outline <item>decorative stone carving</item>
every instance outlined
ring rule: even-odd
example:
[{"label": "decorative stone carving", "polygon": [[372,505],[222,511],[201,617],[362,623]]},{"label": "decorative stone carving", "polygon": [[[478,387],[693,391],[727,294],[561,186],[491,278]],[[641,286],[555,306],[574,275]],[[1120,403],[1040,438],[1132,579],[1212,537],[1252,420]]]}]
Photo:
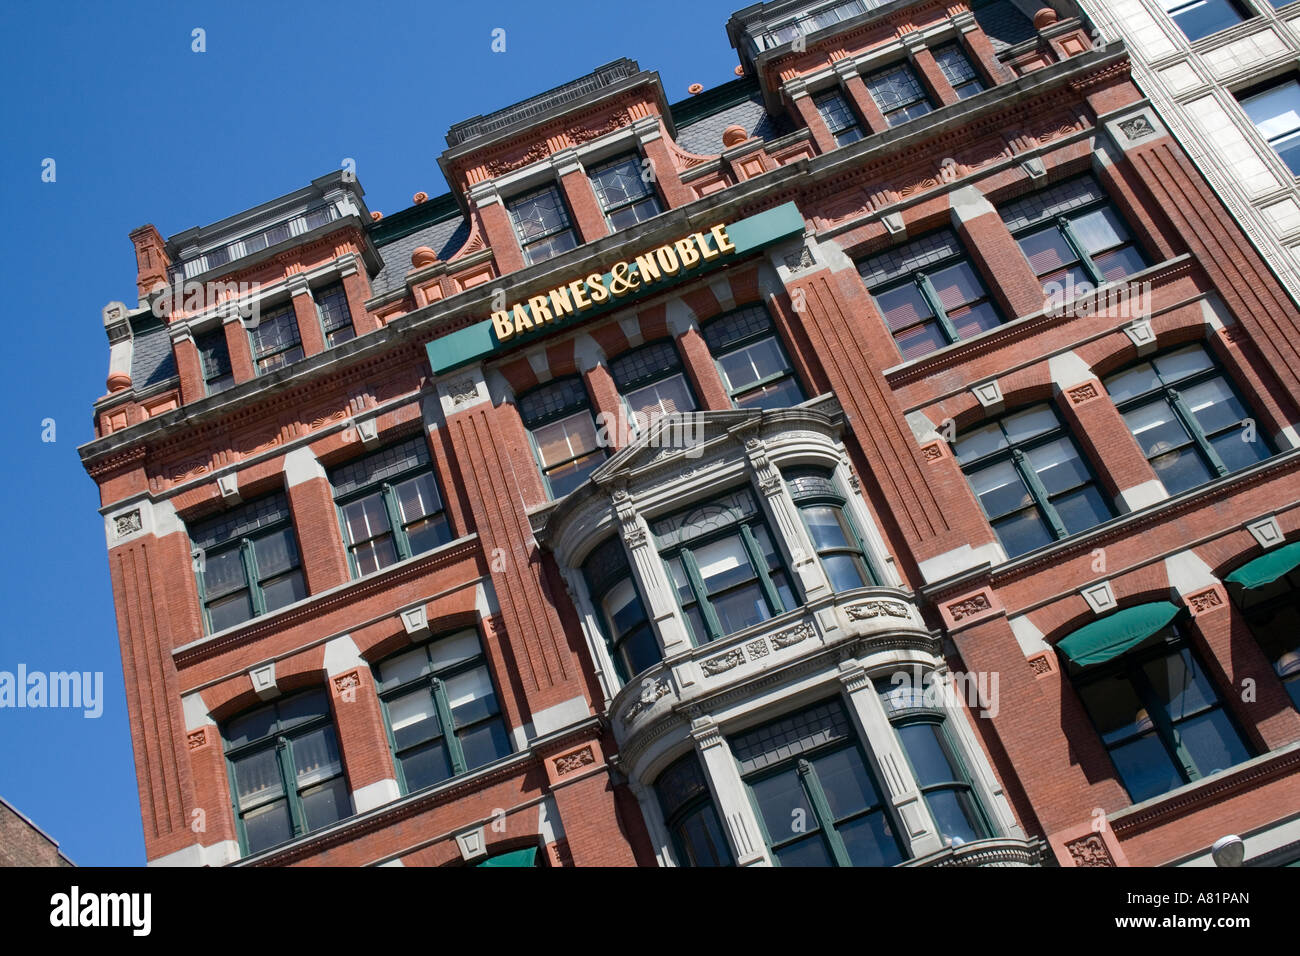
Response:
[{"label": "decorative stone carving", "polygon": [[630,114],[625,110],[621,110],[609,120],[600,126],[570,131],[570,138],[577,143],[583,143],[615,131],[631,123]]},{"label": "decorative stone carving", "polygon": [[550,155],[546,143],[540,143],[533,146],[520,156],[513,159],[496,158],[487,163],[487,169],[492,176],[499,176],[543,159]]},{"label": "decorative stone carving", "polygon": [[1104,840],[1097,834],[1090,834],[1065,843],[1065,845],[1076,866],[1085,867],[1114,867],[1116,864],[1107,847]]},{"label": "decorative stone carving", "polygon": [[794,274],[805,270],[815,265],[815,260],[810,249],[805,245],[800,248],[799,254],[792,254],[784,257],[785,264]]},{"label": "decorative stone carving", "polygon": [[992,606],[989,596],[984,592],[947,606],[954,621],[958,621],[990,610]]},{"label": "decorative stone carving", "polygon": [[636,548],[644,545],[646,538],[646,533],[644,529],[638,526],[624,534],[624,540],[628,548]]},{"label": "decorative stone carving", "polygon": [[1090,399],[1098,397],[1098,392],[1094,383],[1089,382],[1071,389],[1067,392],[1072,404],[1079,404]]},{"label": "decorative stone carving", "polygon": [[1223,601],[1217,589],[1211,588],[1202,592],[1191,595],[1187,598],[1187,602],[1195,615],[1223,605]]},{"label": "decorative stone carving", "polygon": [[670,693],[671,689],[667,680],[663,678],[653,679],[647,678],[642,683],[639,695],[627,709],[624,715],[624,724],[629,723],[644,711],[648,710],[660,699]]},{"label": "decorative stone carving", "polygon": [[336,691],[341,694],[351,689],[359,688],[360,684],[358,672],[354,671],[346,674],[335,677],[333,680]]},{"label": "decorative stone carving", "polygon": [[1051,673],[1051,663],[1047,654],[1039,654],[1028,659],[1030,667],[1035,676],[1042,676]]},{"label": "decorative stone carving", "polygon": [[140,510],[137,509],[115,517],[115,525],[116,537],[121,538],[142,530],[142,519]]},{"label": "decorative stone carving", "polygon": [[448,383],[446,387],[447,394],[455,408],[473,401],[478,398],[479,394],[476,382],[471,376]]},{"label": "decorative stone carving", "polygon": [[201,728],[188,734],[187,741],[188,749],[195,750],[206,744],[206,730]]},{"label": "decorative stone carving", "polygon": [[1117,124],[1128,140],[1135,141],[1157,133],[1148,118],[1143,114],[1129,119],[1121,121]]},{"label": "decorative stone carving", "polygon": [[701,661],[701,668],[707,676],[714,676],[729,670],[744,662],[745,658],[741,649],[736,648],[720,656]]},{"label": "decorative stone carving", "polygon": [[814,633],[812,625],[806,622],[797,626],[775,634],[770,639],[774,648],[778,650],[795,644],[812,637]]},{"label": "decorative stone carving", "polygon": [[885,600],[874,600],[850,606],[846,609],[849,619],[855,621],[882,617],[891,617],[903,619],[909,619],[910,615],[906,606],[900,602]]},{"label": "decorative stone carving", "polygon": [[591,746],[587,746],[577,751],[555,758],[553,762],[557,775],[564,775],[575,771],[584,766],[594,764],[596,759]]},{"label": "decorative stone carving", "polygon": [[940,460],[943,456],[942,450],[937,442],[933,442],[921,448],[922,457],[925,462],[932,462]]},{"label": "decorative stone carving", "polygon": [[755,660],[769,655],[769,648],[765,639],[760,638],[745,645],[745,648],[748,653],[751,660]]},{"label": "decorative stone carving", "polygon": [[742,126],[736,125],[732,125],[725,128],[722,134],[722,142],[724,149],[730,148],[745,143],[749,138],[749,134]]}]

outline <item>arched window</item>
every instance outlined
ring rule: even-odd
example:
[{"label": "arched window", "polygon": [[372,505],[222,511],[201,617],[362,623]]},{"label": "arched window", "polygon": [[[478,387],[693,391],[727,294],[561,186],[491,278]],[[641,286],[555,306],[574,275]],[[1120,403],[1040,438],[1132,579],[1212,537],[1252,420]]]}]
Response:
[{"label": "arched window", "polygon": [[287,696],[227,721],[222,729],[240,843],[244,854],[255,854],[348,817],[353,810],[327,693],[321,688]]},{"label": "arched window", "polygon": [[1294,542],[1271,550],[1228,575],[1225,580],[1231,596],[1265,655],[1269,660],[1295,706],[1300,710],[1300,542]]},{"label": "arched window", "polygon": [[964,431],[954,442],[953,452],[1009,558],[1088,529],[1114,516],[1114,509],[1053,407],[1045,402]]},{"label": "arched window", "polygon": [[794,468],[785,472],[785,478],[833,590],[839,592],[879,582],[866,556],[866,550],[844,508],[845,500],[836,488],[830,470],[815,468]]},{"label": "arched window", "polygon": [[713,319],[703,326],[702,332],[734,405],[740,408],[777,408],[794,406],[804,401],[805,396],[765,307],[756,304],[739,309]]},{"label": "arched window", "polygon": [[517,407],[524,426],[528,429],[541,472],[552,498],[560,498],[577,488],[606,457],[606,450],[600,445],[586,390],[581,378],[575,376],[554,381],[533,389],[518,399]]},{"label": "arched window", "polygon": [[646,427],[661,415],[695,410],[697,403],[685,376],[679,355],[673,342],[665,340],[640,347],[610,360],[608,366],[615,385],[629,408],[637,428]]},{"label": "arched window", "polygon": [[1253,754],[1222,701],[1213,682],[1177,621],[1184,610],[1165,601],[1131,607],[1108,615],[1068,635],[1055,646],[1067,658],[1072,681],[1132,801],[1140,802],[1249,759]]},{"label": "arched window", "polygon": [[1252,412],[1207,349],[1199,343],[1161,353],[1109,376],[1104,384],[1142,451],[1170,496],[1249,466],[1274,454],[1272,443],[1260,431]]},{"label": "arched window", "polygon": [[658,663],[662,658],[662,652],[639,594],[620,538],[616,535],[597,547],[583,564],[583,571],[592,600],[600,614],[600,622],[620,679],[626,683],[636,674]]},{"label": "arched window", "polygon": [[703,644],[793,609],[797,603],[780,555],[752,492],[746,487],[729,494],[651,523],[652,532],[696,644]]},{"label": "arched window", "polygon": [[471,629],[430,641],[414,649],[403,651],[378,663],[374,669],[402,791],[408,794],[501,759],[512,751],[511,742],[477,633]]},{"label": "arched window", "polygon": [[654,786],[666,827],[671,835],[678,860],[684,865],[694,867],[732,866],[734,861],[697,754],[691,752],[677,760],[660,774]]}]

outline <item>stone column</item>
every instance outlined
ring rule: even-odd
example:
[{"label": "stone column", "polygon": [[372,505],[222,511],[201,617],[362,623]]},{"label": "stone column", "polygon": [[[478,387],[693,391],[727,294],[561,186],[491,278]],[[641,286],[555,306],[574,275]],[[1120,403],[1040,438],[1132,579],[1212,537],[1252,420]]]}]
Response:
[{"label": "stone column", "polygon": [[664,564],[653,544],[653,537],[644,519],[638,511],[630,494],[624,488],[613,492],[612,500],[636,585],[646,610],[652,621],[665,658],[691,650],[692,646]]},{"label": "stone column", "polygon": [[300,276],[290,277],[288,284],[292,297],[292,303],[305,357],[321,353],[325,350],[325,342],[317,307],[306,279]]},{"label": "stone column", "polygon": [[754,475],[766,506],[765,511],[772,524],[778,544],[798,580],[804,604],[830,593],[830,586],[786,484],[780,472],[767,456],[766,445],[761,439],[751,438],[746,443],[746,455],[750,470]]},{"label": "stone column", "polygon": [[652,787],[640,783],[634,780],[629,780],[629,788],[637,800],[659,867],[673,867],[677,866],[671,840],[671,836],[664,826],[661,810]]},{"label": "stone column", "polygon": [[693,720],[691,734],[699,757],[703,766],[715,807],[722,818],[734,860],[738,866],[771,865],[761,836],[762,832],[732,754],[716,723],[709,716]]}]

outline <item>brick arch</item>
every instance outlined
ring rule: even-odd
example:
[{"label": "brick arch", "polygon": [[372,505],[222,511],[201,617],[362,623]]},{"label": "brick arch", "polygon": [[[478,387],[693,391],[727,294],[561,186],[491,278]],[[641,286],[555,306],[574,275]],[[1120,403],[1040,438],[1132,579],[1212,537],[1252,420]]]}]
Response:
[{"label": "brick arch", "polygon": [[1044,361],[1014,372],[998,380],[1003,393],[1004,411],[1000,415],[1019,410],[1023,406],[1053,401],[1055,392],[1049,369],[1048,363]]},{"label": "brick arch", "polygon": [[[1117,611],[1148,603],[1174,601],[1163,562],[1155,562],[1110,581],[1116,597]],[[1031,619],[1043,634],[1043,640],[1053,648],[1063,639],[1085,625],[1117,612],[1113,611],[1101,616],[1094,614],[1081,594],[1075,593],[1058,601],[1036,613]]]},{"label": "brick arch", "polygon": [[248,673],[233,675],[215,686],[203,689],[202,695],[213,720],[220,725],[243,712],[301,690],[314,686],[327,687],[327,676],[324,666],[324,645],[321,644],[275,662],[276,682],[280,694],[265,702],[255,693]]},{"label": "brick arch", "polygon": [[476,603],[476,589],[470,585],[433,600],[425,606],[429,626],[427,635],[411,639],[397,614],[352,632],[351,636],[361,658],[371,665],[403,649],[447,633],[478,626],[479,618]]},{"label": "brick arch", "polygon": [[[1195,551],[1209,566],[1215,577],[1221,580],[1241,566],[1267,552],[1263,549],[1252,535],[1244,529],[1237,530],[1198,547]],[[1290,544],[1300,539],[1300,535],[1293,530],[1288,536],[1284,527],[1284,541],[1270,550]]]},{"label": "brick arch", "polygon": [[[1118,330],[1075,350],[1077,355],[1084,361],[1099,380],[1147,356],[1139,356],[1136,347],[1125,333]],[[1207,339],[1208,328],[1198,310],[1195,314],[1189,310],[1177,310],[1153,320],[1152,326],[1157,346],[1148,355],[1194,341]]]}]

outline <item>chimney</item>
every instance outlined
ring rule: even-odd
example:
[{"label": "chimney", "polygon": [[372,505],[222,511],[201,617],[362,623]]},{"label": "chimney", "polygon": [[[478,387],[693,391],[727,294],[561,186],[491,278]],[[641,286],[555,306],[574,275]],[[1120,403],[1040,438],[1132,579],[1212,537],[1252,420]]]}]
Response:
[{"label": "chimney", "polygon": [[145,301],[153,290],[169,283],[168,269],[171,263],[165,250],[163,238],[152,224],[146,224],[131,232],[130,237],[134,245],[137,261],[137,278],[138,294],[141,301]]}]

